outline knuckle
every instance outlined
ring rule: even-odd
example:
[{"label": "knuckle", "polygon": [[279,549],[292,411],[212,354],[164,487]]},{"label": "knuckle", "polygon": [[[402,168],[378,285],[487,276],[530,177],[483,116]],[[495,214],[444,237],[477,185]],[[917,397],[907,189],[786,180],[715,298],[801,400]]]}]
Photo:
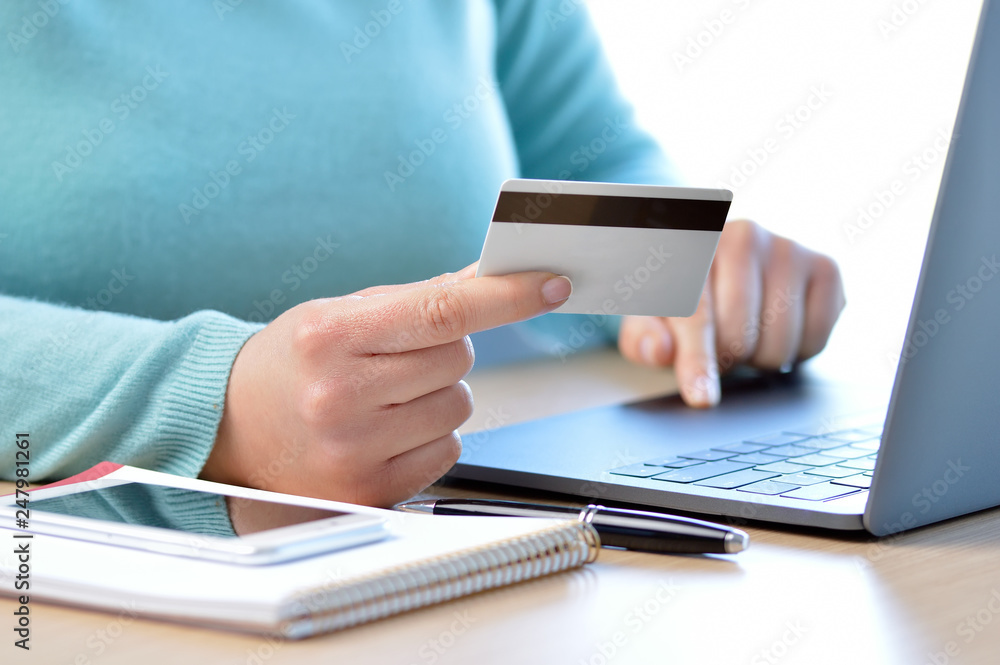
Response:
[{"label": "knuckle", "polygon": [[462,449],[461,437],[453,431],[425,445],[428,456],[417,466],[404,465],[398,457],[387,461],[383,467],[375,485],[380,488],[368,502],[374,504],[390,504],[416,494],[441,478],[459,459]]},{"label": "knuckle", "polygon": [[776,352],[766,352],[755,355],[753,359],[753,365],[759,369],[770,371],[777,371],[783,366],[785,359]]},{"label": "knuckle", "polygon": [[760,226],[750,220],[736,220],[725,225],[722,237],[726,248],[739,254],[744,254],[757,251],[760,243]]},{"label": "knuckle", "polygon": [[316,425],[328,422],[337,410],[352,399],[353,391],[348,383],[336,378],[315,381],[305,386],[300,392],[298,400],[298,412],[303,422],[309,425]]},{"label": "knuckle", "polygon": [[456,364],[463,377],[471,371],[474,365],[475,359],[475,351],[470,336],[465,336],[455,344],[455,357]]},{"label": "knuckle", "polygon": [[465,330],[467,316],[460,296],[447,286],[442,286],[429,292],[423,299],[421,306],[422,313],[432,332],[437,337],[451,337]]},{"label": "knuckle", "polygon": [[814,279],[822,283],[837,287],[841,282],[841,277],[839,268],[837,264],[831,257],[822,254],[818,254],[815,259],[813,270]]},{"label": "knuckle", "polygon": [[324,420],[328,412],[330,404],[333,400],[329,386],[324,382],[316,382],[305,387],[301,392],[298,405],[298,411],[303,421],[309,424],[314,424]]},{"label": "knuckle", "polygon": [[457,462],[461,455],[463,449],[461,436],[456,432],[452,432],[441,440],[441,452],[440,456],[441,462],[441,476],[452,466]]},{"label": "knuckle", "polygon": [[294,328],[291,334],[291,343],[293,351],[299,356],[309,358],[338,341],[339,332],[344,328],[327,312],[314,303],[305,303],[299,306],[304,308],[304,315]]},{"label": "knuckle", "polygon": [[453,386],[454,395],[453,400],[456,413],[456,418],[460,418],[459,424],[463,423],[471,417],[474,409],[474,401],[471,389],[463,380]]}]

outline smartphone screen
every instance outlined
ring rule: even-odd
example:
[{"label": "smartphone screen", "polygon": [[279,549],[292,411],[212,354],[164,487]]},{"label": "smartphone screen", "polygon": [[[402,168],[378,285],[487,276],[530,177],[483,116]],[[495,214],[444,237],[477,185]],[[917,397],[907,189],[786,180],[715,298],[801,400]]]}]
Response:
[{"label": "smartphone screen", "polygon": [[349,514],[344,512],[227,496],[208,492],[164,486],[131,482],[125,484],[93,489],[65,496],[33,500],[30,506],[37,519],[39,511],[115,523],[155,527],[193,534],[232,538],[277,528],[341,516]]}]

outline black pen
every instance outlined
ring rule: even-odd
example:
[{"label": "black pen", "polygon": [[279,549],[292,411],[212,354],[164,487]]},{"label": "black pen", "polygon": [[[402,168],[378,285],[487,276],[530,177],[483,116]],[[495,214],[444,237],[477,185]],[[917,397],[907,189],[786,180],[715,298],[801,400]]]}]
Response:
[{"label": "black pen", "polygon": [[710,554],[730,554],[742,551],[749,546],[749,536],[743,531],[705,521],[653,512],[612,508],[592,504],[582,507],[542,505],[508,501],[473,499],[442,499],[438,500],[407,502],[397,506],[399,510],[440,515],[515,516],[564,519],[573,516],[583,522],[591,524],[599,534],[602,546],[620,547],[630,550],[658,553]]}]

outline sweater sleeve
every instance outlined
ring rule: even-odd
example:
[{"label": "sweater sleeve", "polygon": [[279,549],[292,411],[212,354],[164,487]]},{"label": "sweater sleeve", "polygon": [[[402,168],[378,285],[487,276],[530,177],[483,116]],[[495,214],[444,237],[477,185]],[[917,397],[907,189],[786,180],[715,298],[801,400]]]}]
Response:
[{"label": "sweater sleeve", "polygon": [[250,324],[213,311],[202,311],[172,322],[66,307],[0,295],[0,467],[0,478],[14,478],[16,435],[28,434],[30,448],[29,479],[32,483],[70,476],[105,460],[191,477],[200,473],[213,444],[221,416],[230,369],[241,346],[262,326]]},{"label": "sweater sleeve", "polygon": [[[637,125],[633,109],[621,94],[587,10],[583,3],[560,0],[497,0],[497,74],[518,153],[522,177],[531,178],[643,184],[671,184],[677,181],[665,156],[653,138]],[[525,323],[525,336],[531,344],[559,357],[616,341],[621,317],[553,314]]]},{"label": "sweater sleeve", "polygon": [[497,0],[497,75],[515,140],[523,177],[651,184],[670,184],[674,179],[666,159],[655,141],[637,125],[632,107],[623,98],[586,8],[582,3],[562,0]]}]

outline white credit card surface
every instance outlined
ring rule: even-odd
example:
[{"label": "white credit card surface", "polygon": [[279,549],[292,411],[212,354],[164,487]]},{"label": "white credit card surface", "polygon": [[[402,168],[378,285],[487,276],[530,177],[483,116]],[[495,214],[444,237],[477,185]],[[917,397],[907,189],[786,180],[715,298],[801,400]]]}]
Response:
[{"label": "white credit card surface", "polygon": [[733,196],[729,190],[567,181],[512,179],[503,183],[478,266],[477,276],[491,276],[538,270],[567,275],[573,282],[572,296],[555,312],[566,313],[689,316],[695,312]]}]

